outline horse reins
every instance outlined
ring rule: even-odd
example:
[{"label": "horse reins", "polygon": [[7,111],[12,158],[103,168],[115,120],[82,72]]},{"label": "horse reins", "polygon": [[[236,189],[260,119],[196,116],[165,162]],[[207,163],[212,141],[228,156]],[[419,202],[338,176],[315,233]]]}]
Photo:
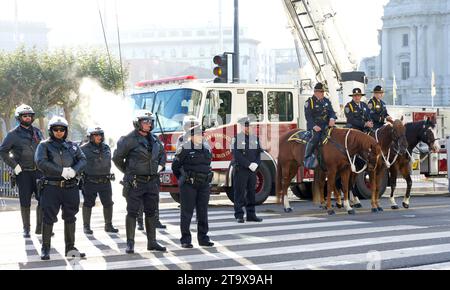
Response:
[{"label": "horse reins", "polygon": [[[391,150],[390,145],[389,147],[387,157],[387,159],[385,155],[384,156],[383,150],[381,150],[381,154],[385,162],[388,169],[395,163],[399,155],[398,150],[397,152],[392,163],[388,160],[390,160],[390,156]],[[375,136],[377,143],[380,143],[378,137],[378,131],[382,128],[380,128],[375,131]]]},{"label": "horse reins", "polygon": [[366,163],[362,169],[363,170],[358,171],[357,172],[355,163],[357,155],[357,154],[354,155],[353,160],[351,159],[350,154],[348,150],[348,138],[350,134],[351,130],[348,130],[348,131],[345,138],[345,149],[350,165],[351,163],[351,168],[353,173],[359,174],[363,172],[367,169],[367,161]]}]

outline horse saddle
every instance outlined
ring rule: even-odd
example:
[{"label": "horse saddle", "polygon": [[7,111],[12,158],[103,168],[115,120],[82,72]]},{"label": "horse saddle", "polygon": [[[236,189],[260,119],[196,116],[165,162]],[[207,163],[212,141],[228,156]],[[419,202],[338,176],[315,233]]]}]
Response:
[{"label": "horse saddle", "polygon": [[290,137],[288,140],[288,142],[295,142],[301,144],[306,144],[310,141],[312,137],[312,133],[311,131],[307,131],[299,130],[291,136]]}]

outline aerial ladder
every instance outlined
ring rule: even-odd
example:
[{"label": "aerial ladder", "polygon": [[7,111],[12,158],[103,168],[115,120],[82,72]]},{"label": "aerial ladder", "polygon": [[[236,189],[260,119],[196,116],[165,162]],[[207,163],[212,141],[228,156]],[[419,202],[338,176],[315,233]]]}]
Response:
[{"label": "aerial ladder", "polygon": [[326,13],[321,8],[327,5],[325,0],[282,0],[285,8],[295,41],[297,53],[300,60],[300,52],[302,47],[306,54],[315,73],[316,82],[322,82],[328,87],[330,99],[339,116],[342,117],[342,104],[346,102],[346,98],[351,92],[353,88],[358,87],[364,92],[366,79],[364,73],[356,71],[357,65],[348,51],[345,44],[340,35],[333,18],[337,15],[333,11]]}]

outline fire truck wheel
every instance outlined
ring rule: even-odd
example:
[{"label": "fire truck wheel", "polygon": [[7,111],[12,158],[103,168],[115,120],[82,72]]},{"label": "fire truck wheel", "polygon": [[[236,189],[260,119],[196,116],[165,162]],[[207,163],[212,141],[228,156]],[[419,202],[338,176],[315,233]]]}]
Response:
[{"label": "fire truck wheel", "polygon": [[[256,205],[260,205],[264,203],[272,192],[274,191],[274,185],[273,180],[270,169],[267,164],[263,161],[257,171],[257,176],[256,195],[255,197]],[[234,202],[234,191],[233,187],[226,189],[226,193],[230,201]]]},{"label": "fire truck wheel", "polygon": [[[359,174],[356,179],[356,183],[354,189],[353,187],[353,191],[359,198],[364,199],[370,199],[371,197],[371,190],[369,181],[369,177],[367,172],[366,172]],[[381,197],[385,192],[388,185],[388,179],[389,179],[387,170],[386,170],[383,178],[382,179],[380,188],[379,197]]]},{"label": "fire truck wheel", "polygon": [[170,192],[171,197],[173,198],[175,202],[180,203],[180,196],[179,192],[173,193],[174,192]]},{"label": "fire truck wheel", "polygon": [[311,200],[312,198],[312,183],[301,183],[299,184],[298,184],[291,186],[291,189],[295,196],[296,196],[301,199],[307,200]]}]

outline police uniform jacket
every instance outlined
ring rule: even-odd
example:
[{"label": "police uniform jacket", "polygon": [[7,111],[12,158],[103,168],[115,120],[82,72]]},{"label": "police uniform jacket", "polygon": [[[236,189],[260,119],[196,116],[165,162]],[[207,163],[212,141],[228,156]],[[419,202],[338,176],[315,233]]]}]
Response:
[{"label": "police uniform jacket", "polygon": [[387,117],[389,117],[386,106],[385,102],[383,100],[379,100],[374,97],[368,103],[368,107],[370,111],[370,117],[373,122],[380,124],[384,124]]},{"label": "police uniform jacket", "polygon": [[84,170],[84,173],[89,176],[102,176],[109,175],[111,171],[111,152],[110,148],[107,144],[103,143],[97,144],[90,142],[81,146],[81,149],[85,155],[87,160],[87,164]]},{"label": "police uniform jacket", "polygon": [[251,163],[255,163],[259,166],[261,163],[261,152],[263,151],[258,137],[254,135],[247,135],[243,133],[239,133],[232,141],[232,152],[233,156],[232,165],[238,167],[244,168],[248,168]]},{"label": "police uniform jacket", "polygon": [[345,113],[347,120],[347,128],[352,128],[357,129],[361,131],[364,131],[366,123],[371,120],[370,117],[370,111],[366,103],[362,102],[359,103],[359,106],[356,102],[352,101],[345,106]]},{"label": "police uniform jacket", "polygon": [[45,178],[57,180],[62,180],[61,173],[62,175],[63,168],[70,167],[78,173],[82,172],[82,171],[86,165],[86,157],[80,148],[76,143],[69,141],[56,140],[49,138],[38,145],[35,155],[35,161],[39,170],[42,171]]},{"label": "police uniform jacket", "polygon": [[163,145],[159,139],[155,135],[151,134],[144,136],[140,135],[138,131],[135,130],[127,135],[120,138],[117,145],[117,149],[114,151],[113,160],[118,169],[126,175],[149,176],[153,176],[157,174],[159,165],[165,167],[166,157]]},{"label": "police uniform jacket", "polygon": [[[12,168],[14,168],[19,164],[22,169],[29,170],[35,170],[36,166],[34,160],[34,156],[38,145],[43,139],[43,135],[39,129],[31,126],[28,130],[20,125],[8,133],[3,142],[0,146],[0,155],[3,160],[7,164]],[[10,153],[12,153],[13,157],[10,157]]]},{"label": "police uniform jacket", "polygon": [[322,128],[326,127],[331,119],[337,120],[336,114],[329,99],[325,98],[321,101],[315,96],[310,97],[305,103],[305,115],[307,122],[307,130],[313,130],[314,126],[318,126]]},{"label": "police uniform jacket", "polygon": [[175,176],[179,179],[183,174],[183,170],[187,175],[191,172],[208,174],[207,173],[211,172],[211,165],[212,155],[210,147],[208,143],[205,140],[200,148],[196,148],[191,141],[187,141],[180,145],[177,150],[174,160],[172,164],[172,170]]}]

